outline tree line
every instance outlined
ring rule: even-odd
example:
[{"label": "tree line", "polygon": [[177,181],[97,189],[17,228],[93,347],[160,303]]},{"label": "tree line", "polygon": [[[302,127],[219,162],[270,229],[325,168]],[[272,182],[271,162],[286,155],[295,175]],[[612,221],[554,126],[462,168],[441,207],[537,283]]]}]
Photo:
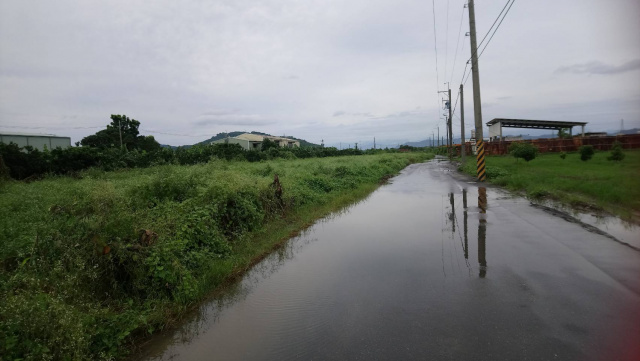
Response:
[{"label": "tree line", "polygon": [[246,150],[237,144],[199,144],[194,146],[173,148],[163,147],[151,136],[140,135],[138,130],[141,123],[124,115],[111,115],[111,122],[106,128],[84,138],[73,147],[39,150],[29,146],[21,147],[13,143],[7,144],[0,143],[0,177],[8,177],[18,180],[39,178],[47,174],[68,175],[90,168],[96,168],[106,171],[128,168],[142,168],[156,165],[171,164],[190,165],[209,162],[212,158],[254,162],[279,158],[290,159],[370,154],[384,152],[395,152],[395,149],[376,150],[344,149],[340,150],[334,147],[305,147],[281,148],[274,142],[265,138],[260,150]]}]

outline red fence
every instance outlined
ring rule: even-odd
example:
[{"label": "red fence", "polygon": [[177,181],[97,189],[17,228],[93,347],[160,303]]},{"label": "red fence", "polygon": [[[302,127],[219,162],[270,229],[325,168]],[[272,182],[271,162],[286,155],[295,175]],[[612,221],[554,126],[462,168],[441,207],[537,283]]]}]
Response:
[{"label": "red fence", "polygon": [[[536,146],[540,153],[555,152],[568,152],[577,151],[580,146],[585,145],[591,145],[598,150],[610,150],[614,141],[619,141],[622,145],[624,149],[635,149],[640,148],[640,134],[633,134],[631,135],[608,136],[596,137],[575,137],[571,139],[561,139],[557,138],[549,139],[539,139],[515,141],[522,142],[530,143]],[[508,153],[508,147],[513,141],[493,141],[489,142],[485,142],[485,150],[487,154],[499,155]],[[470,146],[467,144],[467,154],[470,154]]]}]

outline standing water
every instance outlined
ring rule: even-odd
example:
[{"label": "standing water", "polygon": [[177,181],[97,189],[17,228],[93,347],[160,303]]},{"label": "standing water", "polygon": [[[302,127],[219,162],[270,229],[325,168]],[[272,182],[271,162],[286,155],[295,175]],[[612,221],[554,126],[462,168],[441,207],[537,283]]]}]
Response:
[{"label": "standing water", "polygon": [[[538,359],[585,360],[635,355],[627,340],[640,340],[639,310],[640,286],[636,280],[640,265],[640,252],[530,206],[528,202],[494,189],[479,188],[475,182],[454,179],[446,165],[435,161],[411,166],[365,200],[336,215],[323,219],[250,270],[243,279],[203,306],[177,330],[158,336],[142,351],[144,360],[291,360],[449,359],[454,360]],[[599,258],[615,257],[626,266],[621,270]],[[599,247],[595,254],[587,246]]]}]

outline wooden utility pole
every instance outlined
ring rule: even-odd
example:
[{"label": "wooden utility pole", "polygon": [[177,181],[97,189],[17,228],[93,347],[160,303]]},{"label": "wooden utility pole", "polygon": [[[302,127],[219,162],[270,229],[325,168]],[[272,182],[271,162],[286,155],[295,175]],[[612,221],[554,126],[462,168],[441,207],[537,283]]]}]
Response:
[{"label": "wooden utility pole", "polygon": [[465,140],[465,133],[464,112],[463,87],[461,83],[460,88],[460,99],[461,107],[460,111],[461,117],[461,161],[463,165],[465,162],[466,145]]},{"label": "wooden utility pole", "polygon": [[479,181],[484,181],[486,177],[485,172],[483,132],[482,125],[482,115],[480,89],[479,78],[479,73],[477,47],[474,0],[468,0],[470,31],[472,72],[473,88],[474,109],[476,146],[477,154],[477,176]]},{"label": "wooden utility pole", "polygon": [[118,121],[119,133],[121,149],[121,151],[123,147],[122,134],[121,120],[119,116]]}]

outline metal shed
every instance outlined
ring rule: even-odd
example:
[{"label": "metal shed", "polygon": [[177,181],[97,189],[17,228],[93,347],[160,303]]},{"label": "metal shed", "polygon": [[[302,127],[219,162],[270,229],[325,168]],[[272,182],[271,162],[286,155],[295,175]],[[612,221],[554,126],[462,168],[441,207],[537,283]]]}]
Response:
[{"label": "metal shed", "polygon": [[572,134],[572,128],[575,126],[581,126],[581,132],[584,137],[584,128],[587,122],[571,122],[561,121],[539,120],[511,119],[501,118],[495,118],[485,124],[489,127],[489,135],[490,139],[498,138],[502,139],[502,127],[538,129],[550,129],[552,130],[569,129],[569,133]]},{"label": "metal shed", "polygon": [[45,149],[45,147],[50,150],[54,149],[58,147],[65,148],[71,147],[71,141],[70,137],[63,137],[50,134],[28,134],[6,133],[0,133],[0,143],[6,143],[4,144],[14,143],[21,147],[30,146],[41,151]]}]

